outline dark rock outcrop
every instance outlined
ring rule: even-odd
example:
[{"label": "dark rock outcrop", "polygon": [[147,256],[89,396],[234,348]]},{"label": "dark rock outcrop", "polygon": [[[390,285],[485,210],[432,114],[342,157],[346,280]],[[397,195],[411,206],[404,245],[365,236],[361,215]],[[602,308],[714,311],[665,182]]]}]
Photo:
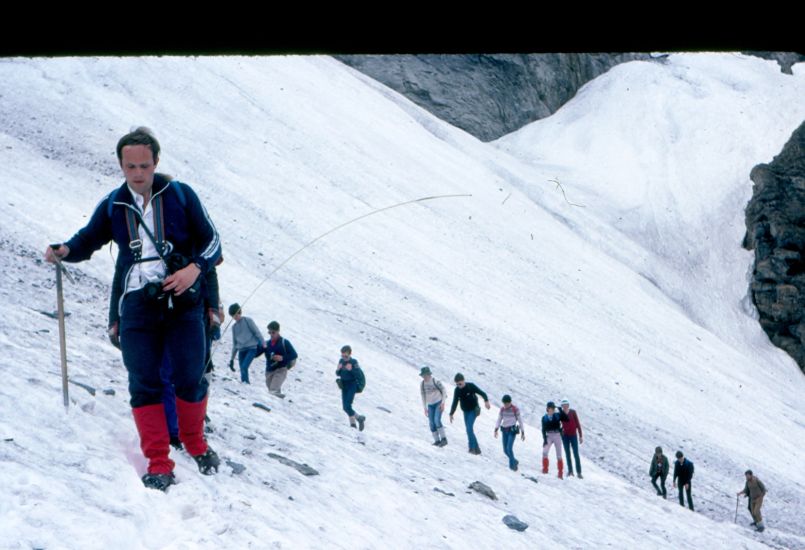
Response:
[{"label": "dark rock outcrop", "polygon": [[[337,59],[391,88],[443,120],[466,131],[483,141],[495,140],[528,124],[551,115],[574,96],[583,85],[618,64],[635,60],[662,61],[667,55],[641,53],[544,53],[540,54],[338,55]],[[791,65],[805,60],[801,54],[782,52],[744,52],[748,54],[778,61],[782,71],[791,74]]]},{"label": "dark rock outcrop", "polygon": [[528,524],[523,522],[513,515],[507,515],[502,518],[503,523],[511,529],[516,530],[522,532],[528,528]]},{"label": "dark rock outcrop", "polygon": [[402,55],[341,55],[336,58],[400,93],[438,117],[484,141],[490,141],[516,130],[529,123],[548,116],[573,97],[581,86],[620,63],[637,59],[652,59],[648,53],[553,53],[548,54]]},{"label": "dark rock outcrop", "polygon": [[805,122],[794,133],[779,155],[769,164],[757,165],[749,175],[754,183],[753,196],[746,208],[746,234],[743,247],[755,251],[755,265],[751,287],[752,297],[760,316],[760,324],[773,343],[790,354],[805,373]]},{"label": "dark rock outcrop", "polygon": [[318,471],[306,464],[300,463],[293,460],[287,458],[281,455],[273,453],[268,453],[268,456],[276,460],[285,465],[293,468],[303,475],[308,476],[313,476],[320,475]]},{"label": "dark rock outcrop", "polygon": [[480,481],[476,481],[471,483],[468,488],[483,495],[484,495],[493,500],[499,500],[495,493],[490,487]]}]

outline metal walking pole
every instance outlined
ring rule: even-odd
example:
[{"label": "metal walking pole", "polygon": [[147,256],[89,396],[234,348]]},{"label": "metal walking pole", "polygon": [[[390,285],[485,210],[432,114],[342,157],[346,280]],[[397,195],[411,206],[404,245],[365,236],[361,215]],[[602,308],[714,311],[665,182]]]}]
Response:
[{"label": "metal walking pole", "polygon": [[[63,399],[65,410],[67,411],[69,407],[68,382],[68,377],[66,353],[66,339],[65,322],[63,292],[62,271],[72,283],[74,282],[69,273],[59,260],[55,261],[56,275],[57,301],[57,309],[59,328],[60,352],[62,381]],[[51,245],[54,250],[59,248],[60,245]]]}]

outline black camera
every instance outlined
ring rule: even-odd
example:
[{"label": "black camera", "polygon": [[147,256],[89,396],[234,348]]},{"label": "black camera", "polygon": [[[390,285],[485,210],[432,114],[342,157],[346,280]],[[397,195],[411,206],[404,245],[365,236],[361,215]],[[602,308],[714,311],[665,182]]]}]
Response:
[{"label": "black camera", "polygon": [[[173,295],[174,304],[182,308],[190,307],[199,303],[201,295],[201,284],[202,278],[200,274],[196,279],[192,286],[187,289],[179,296]],[[176,252],[173,252],[166,257],[165,263],[169,273],[172,274],[189,265],[191,262],[190,258]]]},{"label": "black camera", "polygon": [[143,293],[144,297],[147,302],[155,302],[165,297],[165,293],[162,288],[162,282],[148,282],[143,288]]}]

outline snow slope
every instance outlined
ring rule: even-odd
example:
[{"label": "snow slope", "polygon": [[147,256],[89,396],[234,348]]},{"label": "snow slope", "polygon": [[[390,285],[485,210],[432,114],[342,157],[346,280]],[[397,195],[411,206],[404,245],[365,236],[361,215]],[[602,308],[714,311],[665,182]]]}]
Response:
[{"label": "snow slope", "polygon": [[[750,166],[770,160],[803,118],[804,71],[782,76],[771,62],[729,54],[686,54],[658,63],[626,63],[590,83],[560,112],[494,144],[483,144],[344,65],[324,57],[81,59],[9,59],[0,61],[0,148],[4,196],[0,206],[1,303],[0,362],[6,383],[0,387],[0,548],[383,548],[491,546],[541,547],[805,547],[805,475],[801,470],[805,381],[792,360],[767,342],[744,299],[752,256],[739,248]],[[71,384],[72,405],[66,415],[61,404],[56,322],[40,312],[54,310],[53,271],[38,259],[46,243],[65,239],[84,223],[97,201],[120,181],[113,145],[133,124],[152,126],[164,147],[160,169],[194,185],[221,232],[226,261],[219,269],[224,303],[238,301],[261,326],[276,318],[302,357],[287,385],[289,401],[269,401],[262,385],[243,386],[227,371],[228,334],[215,356],[210,443],[228,463],[215,478],[201,478],[188,456],[176,452],[178,485],[165,495],[143,490],[138,477],[145,471],[127,401],[125,370],[103,331],[114,255],[105,249],[73,269],[78,284],[66,287],[70,376],[99,390],[94,396]],[[449,447],[434,450],[420,409],[417,372],[426,361],[445,382],[461,370],[494,398],[510,392],[527,417],[527,439],[515,445],[522,472],[512,474],[492,433],[495,411],[484,412],[476,425],[484,455],[467,455],[460,414],[448,429]],[[538,475],[540,418],[546,401],[566,396],[578,410],[587,434],[582,449],[584,481]],[[651,452],[658,443],[670,454],[680,447],[696,464],[693,513],[654,496],[646,475]],[[368,417],[366,433],[350,431],[333,380],[338,347],[350,342],[369,380],[355,407]],[[733,525],[735,499],[745,469],[751,466],[771,489],[764,508],[769,530],[761,536],[749,530],[743,502],[740,525]],[[267,273],[311,240],[347,220],[399,202],[442,194],[472,194],[398,207],[348,226],[304,250],[266,282]],[[270,451],[309,464],[321,473],[307,478],[267,456]],[[465,490],[476,479],[489,484],[501,498],[494,502]],[[523,534],[510,531],[500,520],[510,512],[531,525]],[[251,407],[256,400],[271,405],[271,413]]]}]

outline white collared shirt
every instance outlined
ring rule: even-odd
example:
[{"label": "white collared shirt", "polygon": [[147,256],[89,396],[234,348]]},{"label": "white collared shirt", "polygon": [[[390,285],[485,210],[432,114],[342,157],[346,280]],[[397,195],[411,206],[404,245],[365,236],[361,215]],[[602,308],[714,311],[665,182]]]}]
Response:
[{"label": "white collared shirt", "polygon": [[[166,277],[166,269],[164,263],[160,260],[152,261],[133,263],[126,284],[126,293],[143,288],[148,282],[160,282]],[[143,211],[144,197],[128,186],[129,190],[134,198],[135,204],[140,211],[143,221],[154,236],[154,213],[152,207],[153,200],[151,200]],[[138,223],[138,233],[142,243],[142,258],[159,258],[155,245],[145,231],[142,223]]]}]

